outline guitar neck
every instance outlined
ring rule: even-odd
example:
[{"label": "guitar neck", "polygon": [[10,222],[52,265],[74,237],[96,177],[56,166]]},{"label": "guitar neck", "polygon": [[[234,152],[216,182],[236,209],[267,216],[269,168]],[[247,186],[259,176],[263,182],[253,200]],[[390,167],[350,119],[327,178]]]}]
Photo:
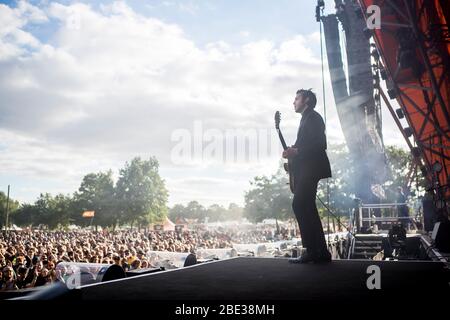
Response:
[{"label": "guitar neck", "polygon": [[283,136],[280,129],[277,129],[277,130],[279,137],[280,140],[283,148],[285,151],[288,148]]}]

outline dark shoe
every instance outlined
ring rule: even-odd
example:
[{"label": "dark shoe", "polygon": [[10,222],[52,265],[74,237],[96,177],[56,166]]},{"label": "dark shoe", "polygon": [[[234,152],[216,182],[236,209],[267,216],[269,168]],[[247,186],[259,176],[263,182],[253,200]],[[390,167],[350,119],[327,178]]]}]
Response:
[{"label": "dark shoe", "polygon": [[332,259],[331,255],[329,251],[325,251],[319,255],[314,259],[314,263],[328,263],[332,261]]},{"label": "dark shoe", "polygon": [[290,258],[289,261],[290,263],[303,264],[313,262],[314,260],[313,258],[309,253],[305,252],[300,257],[296,258]]}]

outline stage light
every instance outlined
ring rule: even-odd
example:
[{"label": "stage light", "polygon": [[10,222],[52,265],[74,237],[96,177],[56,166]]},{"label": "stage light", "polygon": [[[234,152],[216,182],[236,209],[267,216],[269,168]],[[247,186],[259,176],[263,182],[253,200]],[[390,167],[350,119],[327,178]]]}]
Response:
[{"label": "stage light", "polygon": [[373,79],[373,84],[375,87],[379,87],[379,82],[380,84],[379,77],[376,75],[378,74],[374,74],[372,77]]},{"label": "stage light", "polygon": [[413,147],[411,151],[411,152],[414,158],[415,157],[420,157],[421,153],[421,149],[417,147]]},{"label": "stage light", "polygon": [[363,32],[367,39],[370,39],[372,36],[372,30],[366,27],[363,30]]},{"label": "stage light", "polygon": [[315,16],[316,18],[316,22],[320,22],[321,15],[320,12],[320,7],[318,6],[316,6],[316,11]]},{"label": "stage light", "polygon": [[321,9],[323,9],[325,5],[325,4],[323,0],[318,0],[317,3],[316,7],[316,11],[315,15],[317,23],[318,22],[320,22],[321,14]]},{"label": "stage light", "polygon": [[437,161],[433,164],[432,168],[435,173],[439,173],[441,172],[443,168],[441,163]]},{"label": "stage light", "polygon": [[355,15],[359,18],[363,18],[363,14],[362,10],[360,6],[355,6],[354,9]]},{"label": "stage light", "polygon": [[435,201],[435,207],[438,209],[442,209],[446,207],[446,202],[444,200],[440,199],[439,199]]},{"label": "stage light", "polygon": [[404,132],[407,137],[411,137],[413,134],[413,129],[411,127],[407,127],[403,129]]},{"label": "stage light", "polygon": [[376,48],[371,51],[371,55],[375,60],[379,60],[380,57],[377,49]]},{"label": "stage light", "polygon": [[413,67],[416,61],[415,57],[415,53],[411,50],[400,50],[399,53],[397,60],[397,62],[401,68],[405,68],[404,69]]},{"label": "stage light", "polygon": [[404,117],[404,114],[402,109],[401,108],[397,108],[399,109],[396,109],[396,113],[398,118],[401,119],[405,118]]},{"label": "stage light", "polygon": [[395,99],[397,96],[397,92],[395,88],[390,88],[392,89],[388,89],[387,92],[390,99]]},{"label": "stage light", "polygon": [[[423,176],[426,177],[427,175],[427,170],[425,166],[420,166],[420,170]],[[431,188],[432,190],[432,186],[427,185],[426,188],[429,189]]]}]

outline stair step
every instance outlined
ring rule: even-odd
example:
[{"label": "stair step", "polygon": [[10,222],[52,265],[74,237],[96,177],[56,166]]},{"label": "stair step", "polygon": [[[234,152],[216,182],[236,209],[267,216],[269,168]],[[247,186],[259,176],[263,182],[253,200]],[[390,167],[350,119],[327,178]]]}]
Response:
[{"label": "stair step", "polygon": [[367,254],[357,253],[353,253],[352,255],[352,259],[357,259],[359,258],[363,259],[372,258],[376,255],[374,254]]},{"label": "stair step", "polygon": [[357,243],[373,244],[380,244],[383,242],[379,240],[358,240],[358,239],[354,242]]},{"label": "stair step", "polygon": [[358,237],[358,235],[355,239],[357,240],[355,241],[380,241],[380,242],[385,238],[379,237]]},{"label": "stair step", "polygon": [[380,246],[356,246],[355,245],[354,250],[368,250],[372,251],[377,250],[381,251],[382,247]]},{"label": "stair step", "polygon": [[357,254],[364,255],[373,256],[379,253],[379,251],[357,251],[353,252],[353,254]]}]

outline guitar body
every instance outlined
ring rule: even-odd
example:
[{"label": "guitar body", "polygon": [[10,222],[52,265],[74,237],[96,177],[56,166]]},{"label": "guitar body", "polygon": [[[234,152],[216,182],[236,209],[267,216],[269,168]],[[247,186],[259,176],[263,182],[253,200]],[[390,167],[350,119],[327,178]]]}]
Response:
[{"label": "guitar body", "polygon": [[[289,184],[291,192],[294,193],[295,189],[295,182],[292,167],[291,160],[288,159],[288,162],[283,164],[285,170],[289,175]],[[275,126],[278,133],[279,138],[284,150],[288,148],[283,136],[279,127],[280,119],[280,112],[276,110],[275,117]]]},{"label": "guitar body", "polygon": [[285,171],[288,173],[289,177],[289,184],[291,192],[294,193],[295,191],[295,184],[294,177],[292,173],[290,161],[289,159],[288,162],[283,164]]}]

